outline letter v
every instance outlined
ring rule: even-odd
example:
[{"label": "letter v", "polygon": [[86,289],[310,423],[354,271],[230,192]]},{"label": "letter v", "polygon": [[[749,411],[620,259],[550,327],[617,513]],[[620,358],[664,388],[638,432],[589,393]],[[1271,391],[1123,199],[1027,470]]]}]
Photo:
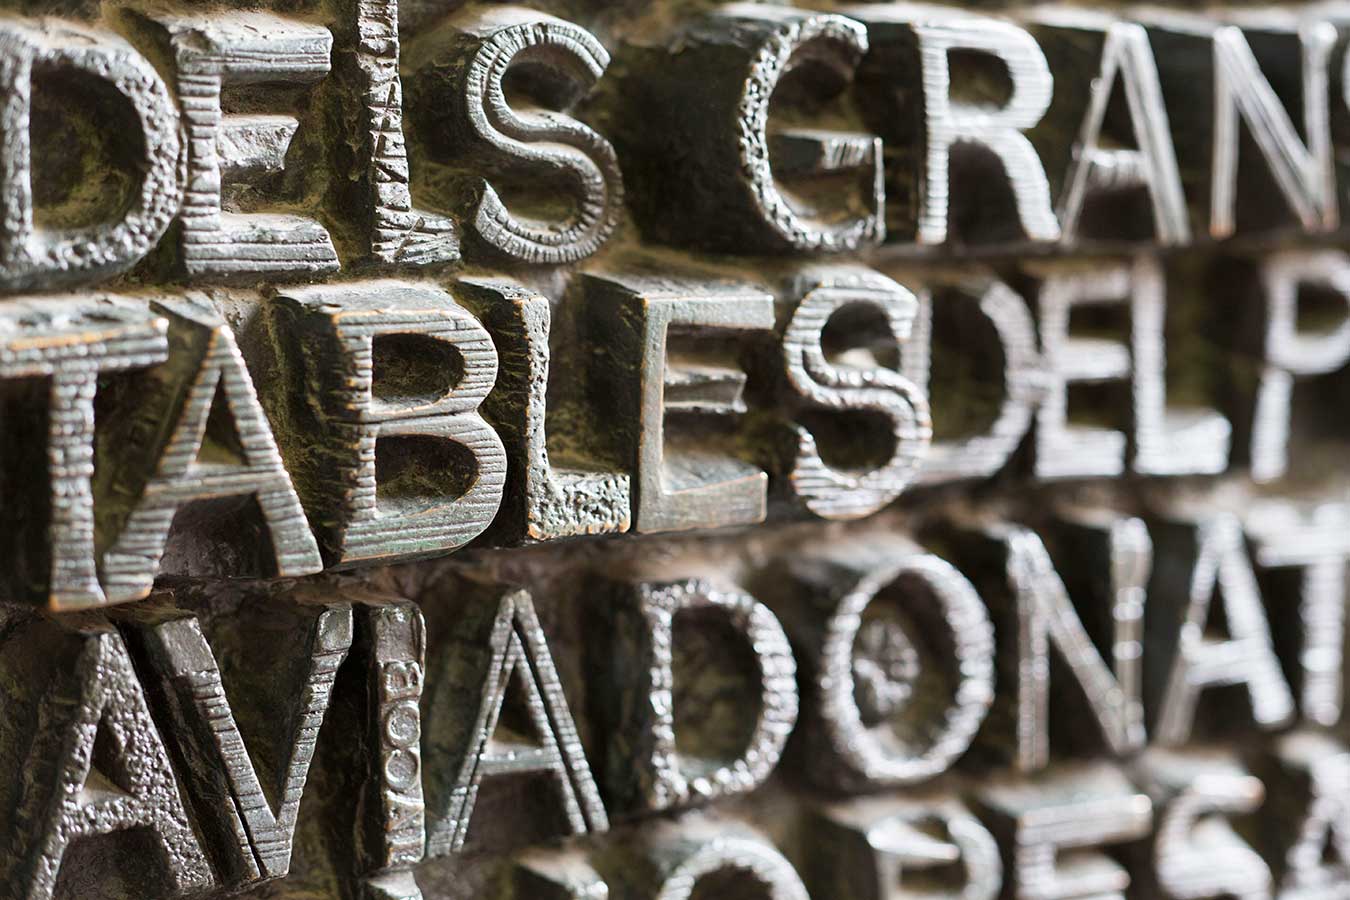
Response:
[{"label": "letter v", "polygon": [[282,752],[265,757],[278,760],[268,793],[255,763],[262,740],[256,742],[253,754],[245,744],[225,690],[217,660],[196,616],[178,609],[138,611],[122,620],[149,666],[146,675],[147,690],[156,692],[169,718],[162,730],[173,738],[194,810],[204,830],[213,832],[208,843],[225,880],[238,884],[288,875],[296,820],[320,727],[327,712],[336,675],[352,644],[352,613],[348,604],[296,605],[293,611],[309,625],[308,630],[296,641],[303,656],[303,685],[287,708],[262,712],[270,723],[266,750],[278,745]]}]

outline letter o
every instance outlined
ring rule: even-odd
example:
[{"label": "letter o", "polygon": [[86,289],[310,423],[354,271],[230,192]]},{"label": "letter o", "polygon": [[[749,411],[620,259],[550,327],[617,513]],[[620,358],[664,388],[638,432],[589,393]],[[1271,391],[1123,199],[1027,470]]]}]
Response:
[{"label": "letter o", "polygon": [[[970,746],[992,703],[994,682],[994,636],[987,610],[971,583],[951,565],[933,555],[905,547],[863,544],[829,549],[828,556],[789,564],[804,589],[802,614],[785,619],[795,621],[794,646],[800,647],[804,678],[803,754],[812,760],[805,773],[816,783],[834,790],[914,784],[944,772]],[[879,614],[893,608],[895,616]]]},{"label": "letter o", "polygon": [[420,712],[418,705],[410,699],[405,699],[392,706],[385,715],[383,726],[386,740],[395,747],[406,749],[416,746],[421,737]]},{"label": "letter o", "polygon": [[657,900],[690,900],[698,883],[704,878],[715,873],[735,872],[759,888],[764,900],[809,900],[809,896],[800,878],[789,862],[775,849],[759,839],[745,836],[717,836],[699,845],[680,860],[664,879],[657,894]]}]

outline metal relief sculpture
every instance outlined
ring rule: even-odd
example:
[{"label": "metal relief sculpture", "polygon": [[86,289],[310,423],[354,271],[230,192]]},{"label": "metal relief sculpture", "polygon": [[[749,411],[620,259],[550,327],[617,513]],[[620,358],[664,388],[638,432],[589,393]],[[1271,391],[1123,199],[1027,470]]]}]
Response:
[{"label": "metal relief sculpture", "polygon": [[[461,157],[497,157],[523,168],[546,169],[568,183],[575,198],[575,211],[561,222],[538,223],[511,212],[490,181],[475,177],[457,187],[475,235],[491,250],[515,261],[553,264],[574,262],[595,253],[614,229],[622,206],[622,179],[614,150],[606,139],[588,127],[564,115],[535,107],[523,115],[512,108],[503,80],[517,58],[547,69],[554,80],[590,86],[604,74],[609,62],[608,52],[584,29],[549,16],[536,16],[517,9],[451,22],[449,33],[429,34],[419,43],[417,89],[421,102],[435,110],[431,121],[442,121]],[[540,89],[555,92],[571,88],[551,85]]]},{"label": "metal relief sculpture", "polygon": [[834,3],[695,0],[223,0],[0,0],[0,900],[199,898],[386,900],[788,900],[1334,899],[1350,894],[1350,758],[1345,718],[1350,256],[1341,211],[1350,183],[1350,4],[1330,2],[1126,5],[975,0]]},{"label": "metal relief sculpture", "polygon": [[[930,390],[938,315],[972,343],[984,320],[993,334],[995,346],[988,349],[1002,359],[998,376],[1000,396],[997,412],[984,430],[958,437],[934,437],[917,474],[920,483],[937,483],[988,477],[1002,470],[1030,430],[1033,416],[1047,387],[1043,360],[1037,343],[1034,321],[1026,300],[1004,282],[977,274],[962,272],[933,278],[915,292],[920,303],[910,339],[901,348],[901,370],[922,390],[935,396],[937,392]],[[930,395],[930,406],[939,399]]]},{"label": "metal relief sculpture", "polygon": [[723,833],[696,826],[657,836],[648,854],[657,874],[655,897],[659,900],[689,900],[706,884],[723,883],[743,891],[751,891],[778,900],[803,900],[808,894],[798,875],[789,862],[770,844],[754,833],[735,831]]},{"label": "metal relief sculpture", "polygon": [[1303,117],[1301,138],[1264,75],[1244,31],[1232,26],[1218,28],[1213,35],[1215,103],[1211,233],[1223,238],[1236,229],[1236,193],[1239,117],[1247,125],[1293,214],[1307,231],[1333,230],[1340,220],[1332,182],[1325,85],[1331,47],[1337,38],[1329,23],[1316,23],[1299,28],[1295,37],[1302,59]]},{"label": "metal relief sculpture", "polygon": [[[476,711],[447,709],[459,703],[456,692],[432,697],[439,708],[432,739],[463,757],[451,782],[446,782],[449,791],[428,830],[427,853],[432,856],[462,851],[483,779],[534,772],[546,773],[565,815],[566,827],[573,833],[608,830],[608,820],[528,592],[516,590],[504,595],[498,604],[480,590],[466,604],[453,627],[456,642],[475,646],[486,636],[486,652],[476,652],[473,659],[446,660],[453,668],[444,674],[447,689],[480,683],[481,699]],[[494,738],[513,682],[523,693],[524,710],[538,746]],[[442,729],[438,718],[450,715],[459,718]]]},{"label": "metal relief sculpture", "polygon": [[[547,424],[550,409],[560,404],[549,402],[552,313],[549,299],[513,281],[502,279],[463,279],[459,284],[466,300],[493,331],[500,358],[496,389],[485,399],[483,409],[507,448],[509,467],[519,473],[514,486],[503,496],[503,510],[495,520],[505,540],[538,541],[590,534],[624,532],[630,529],[631,475],[617,470],[606,470],[582,459],[575,465],[553,465],[563,454],[550,455]],[[586,456],[586,446],[567,455]]]},{"label": "metal relief sculpture", "polygon": [[[1187,572],[1185,591],[1178,606],[1170,609],[1156,602],[1153,610],[1159,621],[1158,643],[1174,639],[1176,652],[1168,674],[1155,680],[1160,689],[1153,739],[1164,745],[1183,743],[1190,735],[1202,691],[1222,685],[1240,684],[1247,689],[1253,721],[1268,728],[1288,722],[1294,715],[1293,699],[1271,645],[1269,629],[1238,522],[1227,515],[1197,521],[1185,519],[1163,523],[1157,532],[1169,540],[1161,544],[1155,580]],[[1227,634],[1217,637],[1207,628],[1216,600],[1221,603]]]},{"label": "metal relief sculpture", "polygon": [[[752,790],[766,779],[781,755],[798,714],[795,667],[782,626],[767,608],[746,594],[698,580],[661,584],[643,583],[619,588],[622,595],[610,613],[618,657],[597,667],[597,673],[611,686],[605,703],[614,737],[608,751],[607,775],[612,802],[655,810],[706,802]],[[757,678],[753,688],[758,708],[747,734],[730,761],[684,749],[676,727],[674,658],[677,618],[714,612],[742,637],[741,642],[753,652]]]},{"label": "metal relief sculpture", "polygon": [[[867,133],[781,124],[775,110],[780,82],[794,77],[809,86],[808,95],[789,105],[809,110],[825,99],[838,103],[869,44],[867,31],[857,20],[767,4],[731,3],[690,22],[661,46],[636,41],[621,60],[628,71],[616,100],[621,116],[616,133],[618,148],[640,163],[632,169],[633,211],[644,231],[665,242],[727,252],[845,252],[881,242],[885,234],[882,152],[877,137]],[[731,89],[709,92],[700,87],[712,78]],[[684,188],[689,183],[702,186],[692,193]]]},{"label": "metal relief sculpture", "polygon": [[624,465],[637,475],[632,487],[633,530],[647,532],[760,522],[766,516],[767,474],[732,453],[716,454],[706,444],[676,430],[679,425],[702,423],[715,438],[722,420],[735,427],[734,418],[748,409],[744,396],[747,375],[727,356],[736,352],[735,343],[719,354],[717,341],[773,329],[773,296],[746,285],[639,276],[585,276],[586,313],[594,325],[606,320],[614,331],[602,355],[606,369],[598,403],[626,417],[613,438]]},{"label": "metal relief sculpture", "polygon": [[269,174],[283,169],[299,123],[290,117],[226,114],[222,100],[224,88],[236,82],[265,83],[276,81],[311,84],[329,75],[333,36],[326,28],[259,13],[234,12],[218,17],[159,16],[153,21],[165,31],[174,62],[188,148],[187,176],[181,212],[183,263],[189,275],[210,278],[245,277],[298,277],[335,271],[339,262],[327,230],[312,219],[301,215],[264,213],[247,215],[225,211],[222,205],[229,175]]},{"label": "metal relief sculpture", "polygon": [[[1296,733],[1281,740],[1273,750],[1270,783],[1274,790],[1290,790],[1292,799],[1306,802],[1305,811],[1267,831],[1281,891],[1291,896],[1319,896],[1340,882],[1347,867],[1347,854],[1350,850],[1345,833],[1344,788],[1347,758],[1341,747],[1314,733]],[[1287,803],[1281,802],[1282,811],[1289,812]]]},{"label": "metal relief sculpture", "polygon": [[[54,20],[41,23],[8,19],[4,25],[3,50],[4,103],[0,111],[4,127],[2,190],[5,202],[2,252],[5,266],[0,281],[8,292],[79,282],[125,270],[151,250],[177,216],[185,199],[185,182],[181,167],[180,114],[167,85],[147,59],[115,34]],[[98,91],[115,95],[110,113],[122,129],[130,125],[140,137],[134,148],[139,177],[126,206],[111,220],[98,220],[73,228],[38,227],[34,217],[34,175],[47,162],[36,156],[32,145],[33,83],[35,71],[55,71],[96,82]]]},{"label": "metal relief sculpture", "polygon": [[362,242],[375,262],[394,266],[423,267],[453,262],[460,257],[459,232],[451,218],[415,207],[412,197],[411,170],[404,126],[404,99],[401,72],[400,16],[398,0],[351,0],[343,6],[344,22],[333,30],[351,42],[334,59],[334,75],[350,80],[352,93],[345,96],[347,115],[356,117],[355,127],[363,131],[360,147],[345,158],[346,168],[335,173],[356,182],[354,202],[361,213],[366,233]]},{"label": "metal relief sculpture", "polygon": [[1305,719],[1323,725],[1334,725],[1340,718],[1344,703],[1344,604],[1343,600],[1345,559],[1340,546],[1345,509],[1338,504],[1320,504],[1306,509],[1276,500],[1253,504],[1246,527],[1254,546],[1254,562],[1271,570],[1292,569],[1299,572],[1297,628],[1286,630],[1286,640],[1298,648],[1296,664],[1285,667],[1292,686],[1298,693],[1300,712]]},{"label": "metal relief sculpture", "polygon": [[949,564],[935,556],[904,547],[844,546],[839,553],[786,561],[799,594],[788,620],[807,674],[806,714],[812,720],[807,757],[803,762],[811,780],[831,789],[915,784],[946,770],[970,745],[993,700],[993,635],[987,614],[972,585]]},{"label": "metal relief sculpture", "polygon": [[[145,383],[137,385],[139,410],[113,426],[125,452],[126,468],[108,479],[108,492],[140,489],[122,520],[107,526],[116,535],[100,562],[110,603],[144,598],[154,586],[175,516],[182,506],[193,501],[249,494],[254,498],[269,535],[275,574],[285,576],[310,574],[322,568],[315,539],[309,528],[231,329],[203,297],[153,302],[151,308],[168,319],[171,361],[145,374]],[[151,471],[134,472],[147,462],[154,462]],[[150,417],[167,415],[167,433],[161,421]],[[175,364],[189,363],[186,372]]]},{"label": "metal relief sculpture", "polygon": [[1208,897],[1220,895],[1256,897],[1272,896],[1272,872],[1257,852],[1236,832],[1227,816],[1251,813],[1261,806],[1265,789],[1262,783],[1229,758],[1197,752],[1182,754],[1161,750],[1144,753],[1137,767],[1160,818],[1152,849],[1158,890],[1170,897]]},{"label": "metal relief sculpture", "polygon": [[831,318],[845,309],[857,315],[862,307],[870,306],[882,315],[895,342],[907,341],[917,306],[916,298],[900,285],[866,270],[854,271],[841,267],[808,270],[797,277],[794,289],[802,294],[782,333],[784,368],[793,392],[813,407],[840,410],[865,411],[887,417],[892,447],[889,459],[860,475],[826,465],[813,433],[797,425],[797,446],[789,481],[792,491],[805,506],[821,518],[851,518],[869,514],[890,503],[914,479],[932,435],[926,397],[901,374],[883,366],[867,369],[853,365],[837,365],[826,358],[823,331]]},{"label": "metal relief sculpture", "polygon": [[1069,595],[1042,540],[1032,531],[1012,525],[994,525],[986,536],[999,544],[1014,605],[1017,641],[1017,680],[1008,692],[1016,694],[1017,767],[1032,772],[1048,764],[1051,750],[1049,732],[1051,679],[1046,676],[1049,652],[1052,648],[1063,656],[1067,667],[1082,690],[1087,706],[1110,752],[1126,757],[1145,744],[1144,714],[1139,667],[1133,663],[1141,651],[1143,604],[1134,598],[1143,592],[1143,577],[1151,563],[1151,543],[1141,521],[1122,519],[1105,524],[1067,523],[1062,528],[1097,532],[1077,535],[1076,552],[1097,554],[1099,563],[1110,570],[1110,596],[1096,599],[1111,603],[1111,667],[1106,664],[1075,611]]},{"label": "metal relief sculpture", "polygon": [[177,892],[199,891],[216,883],[180,794],[180,786],[122,638],[108,622],[96,616],[64,625],[36,619],[9,621],[5,669],[9,678],[22,678],[42,687],[31,700],[11,703],[13,723],[6,727],[8,744],[21,751],[13,765],[28,768],[31,787],[13,786],[7,793],[11,811],[4,852],[6,886],[13,896],[42,899],[55,896],[66,859],[75,841],[145,829],[153,835],[155,880]]},{"label": "metal relief sculpture", "polygon": [[[981,799],[1000,847],[1012,860],[1010,870],[1023,897],[1122,897],[1132,882],[1128,871],[1102,851],[1104,847],[1144,837],[1153,823],[1153,807],[1148,796],[1139,792],[1121,773],[1106,769],[1083,768],[1017,785],[994,785],[984,791]],[[1060,867],[1057,856],[1067,850],[1078,851],[1070,866]]]},{"label": "metal relief sculpture", "polygon": [[918,896],[928,892],[933,882],[969,900],[991,900],[999,895],[1003,877],[998,847],[992,835],[961,802],[951,797],[931,794],[902,799],[866,797],[821,808],[811,826],[818,839],[817,849],[809,856],[806,868],[807,882],[813,892],[822,894],[837,893],[875,900]]},{"label": "metal relief sculpture", "polygon": [[1261,271],[1262,298],[1265,305],[1264,341],[1266,365],[1257,388],[1257,398],[1252,416],[1250,454],[1253,477],[1259,480],[1275,479],[1286,472],[1292,396],[1296,377],[1323,374],[1340,369],[1350,357],[1350,332],[1342,328],[1310,335],[1302,332],[1297,325],[1298,297],[1300,290],[1317,285],[1350,302],[1350,269],[1344,256],[1337,251],[1323,251],[1293,258],[1283,255],[1274,255],[1263,263]]},{"label": "metal relief sculpture", "polygon": [[368,696],[366,715],[370,738],[380,749],[370,757],[365,827],[357,842],[361,864],[371,870],[365,882],[370,897],[405,899],[418,896],[413,870],[425,856],[426,820],[422,780],[422,726],[421,703],[425,688],[425,622],[415,604],[398,597],[380,597],[357,606],[355,654],[364,656],[368,670]]},{"label": "metal relief sculpture", "polygon": [[[995,156],[1013,195],[1014,223],[996,223],[1006,241],[1009,226],[1028,241],[1057,241],[1061,236],[1061,227],[1053,211],[1047,174],[1025,132],[1039,124],[1051,101],[1053,77],[1041,48],[1027,31],[999,18],[976,15],[960,9],[884,4],[852,10],[866,24],[879,64],[888,64],[892,73],[899,71],[920,88],[915,101],[921,116],[919,145],[911,162],[918,174],[912,188],[916,193],[913,222],[901,233],[921,244],[943,244],[952,237],[952,221],[979,200],[958,190],[963,158],[975,157],[980,150]],[[989,54],[1006,70],[1011,87],[1006,103],[992,108],[983,97],[964,98],[954,94],[952,58],[957,54]],[[892,122],[900,120],[894,105],[905,97],[891,89],[889,98],[875,100],[892,104],[886,115]],[[984,240],[978,229],[965,240]],[[916,135],[905,135],[899,144],[909,143]]]},{"label": "metal relief sculpture", "polygon": [[311,508],[333,524],[326,538],[334,564],[348,566],[367,561],[413,559],[460,547],[486,528],[501,501],[505,464],[502,441],[478,412],[497,374],[497,352],[482,325],[444,290],[397,282],[365,282],[353,287],[283,289],[275,301],[288,330],[299,339],[290,375],[313,387],[304,397],[293,387],[284,393],[292,414],[311,417],[324,445],[292,446],[292,458],[299,457]]},{"label": "metal relief sculpture", "polygon": [[[83,301],[37,299],[10,301],[5,310],[5,345],[0,351],[0,377],[6,379],[42,379],[47,395],[46,403],[37,405],[38,416],[45,413],[47,424],[44,445],[50,464],[47,477],[52,512],[47,528],[51,548],[49,569],[37,582],[52,610],[77,610],[104,605],[108,600],[100,580],[95,538],[94,477],[95,444],[94,409],[100,373],[138,370],[162,364],[168,359],[168,319],[153,313],[145,304],[98,295]],[[21,419],[31,429],[37,420],[31,415]],[[10,544],[10,553],[21,552],[21,545]],[[22,589],[16,581],[10,589]],[[23,499],[34,502],[32,493]]]},{"label": "metal relief sculpture", "polygon": [[[1149,215],[1145,220],[1151,229],[1139,229],[1163,246],[1186,245],[1192,237],[1178,163],[1157,65],[1145,27],[1088,11],[1051,8],[1034,18],[1030,30],[1052,61],[1091,72],[1093,66],[1099,66],[1096,76],[1086,81],[1057,82],[1056,95],[1087,91],[1087,114],[1077,122],[1066,112],[1060,117],[1053,102],[1043,127],[1051,153],[1056,152],[1050,139],[1062,140],[1064,132],[1074,134],[1071,163],[1065,173],[1056,210],[1065,243],[1084,243],[1094,240],[1136,238],[1121,227],[1139,224],[1123,214],[1128,195],[1141,189],[1148,194]],[[1108,122],[1108,110],[1114,94],[1122,90],[1128,112],[1123,130],[1117,117]],[[1096,211],[1103,207],[1117,212],[1108,219]]]},{"label": "metal relief sculpture", "polygon": [[[231,879],[250,880],[283,876],[289,871],[292,837],[318,731],[328,705],[336,672],[350,648],[352,637],[351,609],[344,604],[294,609],[292,627],[301,632],[298,644],[307,660],[301,674],[300,707],[283,718],[294,731],[279,738],[290,749],[275,760],[273,771],[260,772],[232,711],[215,656],[195,617],[171,609],[128,612],[128,628],[163,685],[163,704],[172,730],[198,782],[188,790],[204,815],[226,820],[222,832],[230,835],[231,857],[217,864]],[[229,798],[226,810],[218,806],[221,797]],[[275,782],[265,790],[262,783],[270,778]]]}]

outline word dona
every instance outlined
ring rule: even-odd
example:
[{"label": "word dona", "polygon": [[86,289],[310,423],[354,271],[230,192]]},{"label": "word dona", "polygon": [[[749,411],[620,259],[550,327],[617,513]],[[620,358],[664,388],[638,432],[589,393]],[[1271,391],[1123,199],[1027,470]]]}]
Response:
[{"label": "word dona", "polygon": [[[754,791],[783,763],[791,778],[834,795],[906,789],[907,793],[808,807],[812,840],[802,846],[816,896],[886,896],[909,870],[961,864],[960,888],[991,899],[1003,880],[1034,896],[1087,897],[1124,889],[1134,877],[1175,899],[1341,888],[1350,881],[1350,753],[1311,727],[1285,735],[1248,760],[1180,745],[1238,724],[1281,730],[1300,712],[1307,726],[1336,724],[1342,715],[1341,619],[1350,511],[1320,509],[1308,515],[1274,502],[1254,509],[1251,521],[1170,514],[1148,522],[1103,511],[1064,513],[1034,530],[1007,522],[947,523],[934,534],[963,568],[896,536],[877,535],[795,548],[764,564],[758,598],[735,584],[707,579],[600,581],[543,618],[577,615],[593,639],[568,646],[565,670],[583,672],[591,691],[581,729],[531,594],[470,575],[444,580],[417,603],[362,587],[335,584],[245,591],[219,608],[188,587],[101,615],[50,617],[10,607],[0,657],[5,683],[39,686],[11,695],[1,727],[15,812],[0,830],[0,862],[12,897],[52,898],[72,847],[136,832],[154,840],[103,858],[134,869],[153,863],[176,891],[239,887],[287,875],[312,765],[333,808],[322,818],[326,840],[347,827],[353,843],[332,848],[334,864],[376,898],[420,897],[412,870],[429,859],[523,844],[539,821],[560,823],[547,837],[601,835],[620,819],[705,805]],[[619,840],[611,850],[657,848],[652,897],[682,896],[723,869],[749,879],[746,896],[807,896],[792,866],[755,834],[679,832],[657,824],[651,840]],[[681,712],[683,680],[709,676],[681,664],[689,616],[721,624],[722,653],[749,658],[731,746],[726,721]],[[1257,588],[1248,539],[1261,566],[1303,572],[1297,634],[1281,660]],[[978,817],[941,788],[917,790],[967,756],[1010,755],[1015,773],[971,779]],[[531,857],[544,896],[595,896],[575,889],[604,880],[575,856],[561,866]],[[528,777],[538,787],[499,813],[519,818],[508,837],[473,812],[492,783]],[[1266,782],[1272,790],[1271,827],[1256,840],[1228,820],[1260,807]],[[1099,576],[1071,594],[1053,560],[1100,564]],[[1130,872],[1099,854],[1099,846],[1143,843]],[[1051,699],[1081,726],[1061,734],[1050,714]],[[1106,748],[1120,765],[1068,763]]]},{"label": "word dona", "polygon": [[[1212,475],[1228,468],[1234,427],[1219,411],[1169,404],[1163,338],[1167,283],[1158,260],[1135,259],[1027,263],[1017,291],[993,276],[903,276],[908,285],[860,265],[790,266],[776,286],[659,274],[587,273],[568,299],[569,343],[553,341],[550,302],[514,281],[464,277],[447,289],[436,283],[382,280],[276,289],[246,313],[250,362],[219,306],[200,294],[140,301],[109,295],[12,299],[0,307],[0,374],[17,434],[46,436],[45,447],[28,437],[11,468],[46,471],[49,478],[9,484],[14,595],[45,596],[52,609],[77,609],[144,598],[159,574],[204,574],[173,562],[175,536],[205,534],[197,558],[225,556],[229,563],[211,574],[301,576],[330,568],[405,561],[447,553],[474,540],[500,544],[629,531],[652,532],[761,523],[774,497],[814,516],[843,520],[875,512],[910,486],[992,476],[1026,443],[1035,478]],[[1329,332],[1299,328],[1299,296],[1315,290],[1350,304],[1350,258],[1336,251],[1285,251],[1239,267],[1248,296],[1232,295],[1262,321],[1252,349],[1260,375],[1236,418],[1239,447],[1257,479],[1275,479],[1286,470],[1293,394],[1299,378],[1337,370],[1350,360],[1350,318]],[[998,411],[978,433],[934,442],[927,396],[934,329],[951,316],[979,324],[990,345],[975,345],[968,325],[955,350],[964,358],[1001,359]],[[1128,388],[1118,431],[1070,416],[1070,387],[1113,382]],[[1078,309],[1115,309],[1128,320],[1119,341],[1075,335],[1069,320]],[[211,528],[194,508],[252,502],[264,533]],[[555,344],[569,379],[550,383]]]},{"label": "word dona", "polygon": [[[113,11],[105,30],[54,20],[7,19],[4,25],[3,191],[9,215],[0,240],[0,287],[15,291],[79,284],[125,271],[156,246],[174,221],[178,274],[191,280],[321,278],[345,267],[425,267],[455,262],[463,252],[525,263],[572,264],[601,248],[628,208],[646,239],[732,253],[852,251],[891,239],[926,246],[1016,241],[1073,247],[1099,240],[1185,245],[1200,231],[1213,238],[1283,227],[1319,234],[1339,227],[1339,137],[1350,120],[1345,95],[1344,18],[1337,8],[1317,7],[1314,17],[1233,14],[1227,21],[1163,12],[1125,21],[1076,9],[1043,10],[1018,20],[913,4],[870,4],[832,15],[764,4],[729,4],[658,39],[621,47],[615,84],[605,81],[611,54],[585,28],[528,10],[467,11],[418,28],[405,48],[394,0],[342,0],[330,26],[257,11]],[[35,206],[49,180],[83,170],[76,147],[32,133],[54,84],[63,91],[100,97],[98,129],[116,120],[126,196],[114,212],[56,215]],[[778,115],[797,101],[778,84],[798,70],[815,72],[804,109],[852,92],[851,117],[880,134],[801,127],[811,114]],[[469,173],[487,167],[549,185],[574,207],[567,217],[542,221],[514,210],[491,179]],[[606,135],[552,107],[592,90],[608,123]],[[521,60],[538,71],[519,93],[506,74]],[[299,118],[284,110],[300,92],[316,113]],[[239,85],[255,86],[245,111],[232,98]],[[413,195],[447,208],[444,214],[423,210]],[[259,116],[269,95],[280,108]]]}]

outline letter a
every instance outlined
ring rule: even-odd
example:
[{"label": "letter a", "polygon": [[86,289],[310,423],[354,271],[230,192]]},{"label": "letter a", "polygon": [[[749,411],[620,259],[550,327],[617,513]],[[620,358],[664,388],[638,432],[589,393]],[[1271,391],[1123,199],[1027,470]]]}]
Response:
[{"label": "letter a", "polygon": [[[485,670],[467,666],[483,673],[480,704],[469,734],[469,745],[451,790],[446,814],[429,830],[427,857],[459,852],[463,847],[481,783],[487,776],[547,773],[553,777],[572,834],[608,830],[608,819],[595,784],[530,596],[525,590],[515,590],[500,600],[487,642],[491,653]],[[506,743],[493,739],[507,698],[507,688],[513,678],[523,691],[528,715],[537,737],[538,744]],[[463,623],[472,628],[484,609],[464,610]]]},{"label": "letter a", "polygon": [[[152,472],[138,473],[144,480],[141,494],[103,560],[106,592],[111,603],[140,599],[149,593],[166,549],[175,514],[187,503],[200,500],[253,495],[269,533],[276,576],[291,577],[312,574],[323,569],[319,552],[230,327],[211,306],[189,300],[165,300],[154,307],[169,318],[170,363],[155,370],[139,414],[123,425],[120,436],[128,460],[155,460]],[[232,422],[238,460],[225,461],[201,457],[217,403]],[[166,403],[175,410],[172,429],[162,439],[158,416]],[[190,375],[176,370],[177,359],[197,359],[197,370]]]},{"label": "letter a", "polygon": [[[27,627],[5,623],[12,635],[2,648],[11,665],[20,664],[34,683],[51,684],[29,735],[28,758],[7,760],[21,771],[20,809],[8,809],[0,825],[0,880],[5,898],[49,900],[55,895],[66,852],[75,842],[140,829],[154,837],[162,888],[173,894],[197,892],[213,885],[211,870],[180,798],[179,785],[119,633],[104,621],[90,626],[70,627],[43,621]],[[37,664],[23,646],[39,647],[47,662]],[[7,702],[6,715],[22,716],[22,703]],[[9,668],[5,680],[17,673]]]}]

